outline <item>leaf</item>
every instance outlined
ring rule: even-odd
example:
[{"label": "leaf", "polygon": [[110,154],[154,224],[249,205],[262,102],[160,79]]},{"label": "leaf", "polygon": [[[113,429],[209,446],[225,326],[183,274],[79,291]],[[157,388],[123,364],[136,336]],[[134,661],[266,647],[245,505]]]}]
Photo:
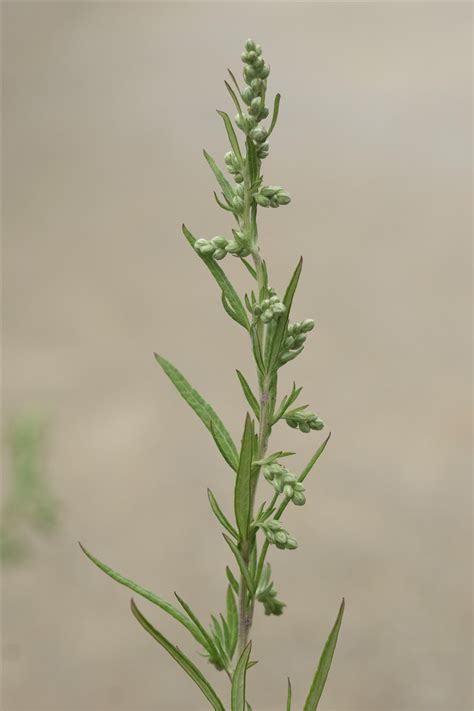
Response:
[{"label": "leaf", "polygon": [[317,450],[306,466],[298,477],[298,481],[302,482],[310,472],[316,462],[319,458],[323,452],[331,436],[331,432]]},{"label": "leaf", "polygon": [[292,694],[292,690],[290,678],[288,678],[288,683],[287,702],[286,711],[291,711]]},{"label": "leaf", "polygon": [[[225,296],[238,320],[241,325],[248,330],[250,329],[250,324],[248,320],[247,314],[241,300],[224,272],[214,259],[205,255],[200,255],[201,260],[203,261],[214,277]],[[184,235],[191,246],[194,248],[195,238],[184,224],[182,227]]]},{"label": "leaf", "polygon": [[307,698],[304,706],[303,711],[316,711],[319,701],[323,691],[330,668],[336,645],[344,611],[345,603],[343,598],[336,621],[332,629],[325,646],[322,654]]},{"label": "leaf", "polygon": [[235,195],[234,191],[231,186],[231,185],[215,161],[209,153],[205,150],[203,150],[204,156],[215,176],[227,200],[231,203]]},{"label": "leaf", "polygon": [[236,530],[230,523],[220,508],[211,490],[207,489],[208,496],[211,508],[216,517],[223,527],[238,541],[238,534]]},{"label": "leaf", "polygon": [[221,297],[221,299],[224,309],[231,318],[235,321],[241,325],[243,325],[240,319],[235,313],[230,306],[224,292],[222,292]]},{"label": "leaf", "polygon": [[260,415],[260,409],[259,404],[257,399],[254,395],[248,383],[242,373],[237,369],[237,375],[243,391],[247,401],[254,413],[258,421]]},{"label": "leaf", "polygon": [[254,430],[254,423],[247,413],[241,447],[234,492],[234,505],[235,517],[241,540],[245,542],[248,537],[248,530],[250,522],[251,498],[251,483],[252,461]]},{"label": "leaf", "polygon": [[230,657],[233,658],[238,639],[238,612],[233,590],[230,584],[227,589],[226,600],[226,606],[227,620],[230,636],[230,642],[229,647]]},{"label": "leaf", "polygon": [[241,91],[238,83],[234,75],[230,69],[227,69],[228,72],[240,96],[242,97]]},{"label": "leaf", "polygon": [[229,582],[236,595],[239,595],[239,588],[240,588],[239,584],[237,580],[228,566],[226,566],[226,574]]},{"label": "leaf", "polygon": [[178,601],[185,611],[186,613],[199,630],[206,642],[205,648],[210,654],[217,655],[217,650],[212,639],[206,630],[192,610],[186,602],[175,592],[175,595]]},{"label": "leaf", "polygon": [[225,112],[217,110],[217,113],[223,118],[228,137],[232,148],[234,153],[239,161],[242,163],[242,156],[237,138],[229,116]]},{"label": "leaf", "polygon": [[286,312],[278,319],[277,324],[269,351],[268,362],[268,369],[271,373],[278,364],[278,360],[283,342],[286,336],[289,317],[294,296],[300,276],[303,262],[301,257],[288,285],[283,300],[286,307]]},{"label": "leaf", "polygon": [[275,97],[272,118],[271,123],[268,132],[268,137],[271,134],[276,124],[278,118],[281,96],[282,95],[278,94]]},{"label": "leaf", "polygon": [[255,361],[258,369],[261,374],[265,374],[265,366],[262,353],[261,346],[257,330],[253,324],[250,328],[251,342]]},{"label": "leaf", "polygon": [[258,178],[259,174],[259,160],[257,156],[255,144],[254,144],[253,140],[248,137],[247,136],[246,143],[247,156],[246,156],[248,165],[251,185],[253,185]]},{"label": "leaf", "polygon": [[145,630],[155,639],[186,672],[201,690],[204,695],[208,700],[215,711],[225,711],[224,706],[210,684],[197,667],[174,645],[157,630],[152,625],[142,614],[132,599],[131,604],[132,613]]},{"label": "leaf", "polygon": [[241,573],[244,579],[248,589],[251,593],[253,595],[255,591],[255,586],[245,562],[239,549],[233,541],[225,534],[222,535],[231,549],[235,557]]},{"label": "leaf", "polygon": [[240,104],[236,95],[234,91],[227,81],[224,81],[225,85],[229,93],[236,108],[238,113],[242,115],[242,110]]},{"label": "leaf", "polygon": [[246,701],[245,697],[246,689],[246,677],[247,667],[252,646],[250,641],[243,651],[238,661],[233,675],[231,691],[231,711],[245,711],[245,707]]},{"label": "leaf", "polygon": [[230,435],[221,420],[213,409],[190,384],[184,377],[177,368],[164,358],[155,353],[155,358],[171,381],[185,400],[195,412],[219,444],[219,448],[228,464],[236,471],[238,464],[238,456],[236,447]]},{"label": "leaf", "polygon": [[214,190],[213,194],[217,203],[223,210],[231,212],[235,214],[233,209],[228,205],[225,204],[220,200],[215,191]]},{"label": "leaf", "polygon": [[241,261],[254,279],[258,278],[257,277],[256,271],[252,265],[248,262],[247,262],[245,258],[241,257]]},{"label": "leaf", "polygon": [[201,633],[195,623],[171,604],[147,589],[143,588],[133,581],[121,575],[99,560],[80,543],[78,544],[86,556],[101,570],[114,580],[132,590],[162,609],[182,624],[205,649],[206,647],[206,642],[205,638]]}]

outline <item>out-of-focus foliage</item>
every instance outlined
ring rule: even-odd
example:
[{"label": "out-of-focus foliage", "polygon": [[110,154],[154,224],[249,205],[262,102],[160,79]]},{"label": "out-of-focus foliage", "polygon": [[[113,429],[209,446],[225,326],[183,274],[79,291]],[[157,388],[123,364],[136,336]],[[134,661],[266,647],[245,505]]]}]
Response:
[{"label": "out-of-focus foliage", "polygon": [[29,556],[33,532],[48,533],[58,524],[59,505],[49,488],[45,463],[46,448],[49,426],[47,419],[43,414],[31,411],[20,414],[7,424],[4,440],[7,476],[4,485],[5,494],[3,498],[0,529],[0,557],[3,562],[16,562]]}]

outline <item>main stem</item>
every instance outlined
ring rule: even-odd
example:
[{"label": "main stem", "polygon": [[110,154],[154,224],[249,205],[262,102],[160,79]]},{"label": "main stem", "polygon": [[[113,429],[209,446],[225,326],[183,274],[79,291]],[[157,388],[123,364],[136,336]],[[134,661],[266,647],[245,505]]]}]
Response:
[{"label": "main stem", "polygon": [[[257,244],[257,233],[256,224],[252,224],[251,213],[252,194],[247,159],[243,163],[244,186],[244,207],[242,221],[243,230],[250,238],[252,246],[252,258],[255,266],[258,294],[265,283],[263,263]],[[259,410],[258,459],[264,458],[267,449],[272,417],[271,378],[268,374],[262,375],[258,372],[259,392]],[[240,581],[239,604],[239,627],[238,650],[239,657],[246,647],[253,621],[254,604],[255,600],[249,593],[244,577],[241,574]],[[258,477],[258,472],[251,486],[251,500],[250,515],[252,521]],[[246,565],[248,566],[250,557],[249,543],[245,542],[240,549]],[[258,327],[258,334],[263,352],[264,347],[265,331],[264,323],[260,323]]]}]

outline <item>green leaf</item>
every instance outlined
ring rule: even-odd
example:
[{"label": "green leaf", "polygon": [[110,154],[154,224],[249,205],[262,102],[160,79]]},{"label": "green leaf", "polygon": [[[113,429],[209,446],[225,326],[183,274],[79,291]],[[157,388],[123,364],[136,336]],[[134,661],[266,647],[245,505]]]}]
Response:
[{"label": "green leaf", "polygon": [[216,517],[223,527],[237,540],[238,538],[238,534],[236,530],[230,523],[220,508],[211,490],[207,489],[208,496],[211,508]]},{"label": "green leaf", "polygon": [[246,697],[245,699],[246,687],[246,677],[247,667],[251,651],[252,644],[250,641],[243,651],[236,666],[233,676],[231,691],[231,711],[245,711]]},{"label": "green leaf", "polygon": [[164,358],[155,353],[155,358],[171,381],[185,400],[195,412],[219,444],[219,448],[225,459],[232,469],[236,470],[238,465],[238,456],[236,447],[230,435],[221,420],[213,409],[190,384],[184,377],[177,368]]},{"label": "green leaf", "polygon": [[234,91],[227,81],[224,81],[225,85],[229,93],[236,108],[238,113],[242,115],[242,110],[238,99]]},{"label": "green leaf", "polygon": [[249,169],[250,181],[252,186],[258,178],[259,174],[259,160],[257,156],[255,145],[252,139],[247,136],[246,143],[247,156],[246,156]]},{"label": "green leaf", "polygon": [[254,279],[258,279],[257,278],[256,270],[254,268],[245,258],[241,257],[241,261]]},{"label": "green leaf", "polygon": [[298,477],[298,481],[302,482],[307,476],[310,472],[316,462],[319,458],[323,452],[331,436],[331,432],[317,450],[306,466]]},{"label": "green leaf", "polygon": [[278,118],[279,110],[281,96],[282,95],[278,94],[275,97],[272,118],[271,123],[268,132],[268,137],[271,134],[276,124]]},{"label": "green leaf", "polygon": [[224,706],[210,684],[197,667],[174,645],[157,630],[152,625],[142,614],[136,606],[132,599],[131,604],[132,613],[145,630],[155,639],[186,672],[201,690],[215,711],[225,711]]},{"label": "green leaf", "polygon": [[316,711],[318,704],[324,688],[331,665],[344,612],[345,602],[343,598],[336,621],[332,629],[327,641],[320,659],[318,667],[314,676],[312,684],[304,706],[303,711]]},{"label": "green leaf", "polygon": [[225,112],[217,110],[217,113],[223,118],[228,137],[233,151],[239,161],[241,162],[243,161],[242,156],[237,138],[229,116]]},{"label": "green leaf", "polygon": [[242,98],[242,94],[238,83],[234,75],[230,69],[227,69],[228,72],[239,94]]},{"label": "green leaf", "polygon": [[260,409],[259,404],[243,374],[237,369],[237,375],[246,399],[248,403],[253,411],[258,421],[260,415]]},{"label": "green leaf", "polygon": [[175,595],[178,601],[185,611],[188,616],[191,620],[196,626],[199,630],[206,642],[205,648],[209,653],[213,655],[217,655],[217,650],[212,639],[200,621],[186,602],[175,592]]},{"label": "green leaf", "polygon": [[230,636],[230,642],[229,647],[230,657],[232,658],[234,654],[238,639],[238,612],[233,590],[230,584],[227,589],[226,600],[226,606],[227,620]]},{"label": "green leaf", "polygon": [[237,580],[228,566],[226,566],[226,574],[229,582],[236,595],[239,595],[239,588],[240,588],[239,584]]},{"label": "green leaf", "polygon": [[248,537],[248,530],[250,522],[251,496],[251,483],[252,461],[254,430],[254,423],[247,413],[244,431],[242,439],[238,470],[235,482],[234,497],[234,505],[235,517],[241,540],[245,542]]},{"label": "green leaf", "polygon": [[234,214],[235,214],[234,210],[228,205],[225,204],[220,200],[215,191],[214,190],[213,194],[217,203],[223,210],[228,211]]},{"label": "green leaf", "polygon": [[240,325],[244,325],[239,317],[238,317],[230,306],[224,292],[222,292],[221,297],[222,304],[224,308],[224,309],[230,317]]},{"label": "green leaf", "polygon": [[283,298],[283,302],[286,307],[286,312],[278,319],[276,328],[272,340],[268,356],[268,369],[271,373],[278,366],[278,360],[283,342],[286,337],[287,329],[292,303],[301,273],[303,262],[301,257],[292,276]]},{"label": "green leaf", "polygon": [[225,197],[230,204],[232,201],[235,196],[234,190],[232,189],[231,185],[211,155],[204,150],[203,152],[204,156],[215,176],[218,182]]},{"label": "green leaf", "polygon": [[[214,277],[219,286],[224,294],[238,321],[246,330],[250,330],[250,324],[243,304],[235,290],[224,272],[214,259],[205,255],[200,255],[200,257]],[[189,230],[183,225],[183,233],[190,245],[194,248],[194,244],[196,240]]]},{"label": "green leaf", "polygon": [[101,570],[118,583],[127,587],[159,607],[182,624],[203,647],[206,648],[206,640],[195,623],[171,604],[158,596],[149,590],[143,588],[133,581],[121,575],[102,562],[91,553],[80,543],[78,544],[86,556]]},{"label": "green leaf", "polygon": [[233,541],[224,533],[223,536],[229,546],[235,557],[241,573],[244,579],[248,589],[251,593],[253,595],[255,591],[255,586],[245,562],[239,549]]},{"label": "green leaf", "polygon": [[290,678],[288,678],[288,685],[287,700],[286,711],[291,711],[292,694],[292,690]]},{"label": "green leaf", "polygon": [[258,369],[261,374],[265,374],[265,366],[262,353],[261,346],[256,327],[253,324],[250,328],[251,343],[255,361]]}]

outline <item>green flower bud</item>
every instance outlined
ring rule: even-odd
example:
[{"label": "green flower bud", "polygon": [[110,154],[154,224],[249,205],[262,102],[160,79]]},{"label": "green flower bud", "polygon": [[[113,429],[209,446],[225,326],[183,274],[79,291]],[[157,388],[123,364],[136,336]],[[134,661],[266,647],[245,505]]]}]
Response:
[{"label": "green flower bud", "polygon": [[311,332],[309,331],[313,330],[315,324],[314,320],[310,319],[305,319],[301,324],[301,328],[304,333]]},{"label": "green flower bud", "polygon": [[268,117],[269,113],[269,109],[267,107],[263,107],[263,108],[260,114],[260,119],[262,119],[262,120]]},{"label": "green flower bud", "polygon": [[218,248],[214,253],[213,256],[214,259],[219,260],[223,259],[226,255],[227,253],[225,249]]},{"label": "green flower bud", "polygon": [[263,143],[266,139],[268,134],[267,130],[263,127],[259,126],[259,127],[254,128],[250,133],[251,138],[257,143]]},{"label": "green flower bud", "polygon": [[270,68],[266,63],[262,69],[261,69],[259,73],[261,78],[264,79],[265,79],[269,76],[270,72]]},{"label": "green flower bud", "polygon": [[270,199],[270,206],[273,208],[278,208],[279,206],[279,204],[277,196],[274,197]]},{"label": "green flower bud", "polygon": [[230,241],[225,248],[228,253],[233,254],[237,254],[241,251],[241,246],[237,244],[238,243],[234,241]]},{"label": "green flower bud", "polygon": [[280,205],[285,205],[290,203],[291,202],[291,198],[288,193],[284,191],[280,191],[277,196],[278,201]]},{"label": "green flower bud", "polygon": [[252,91],[251,87],[247,86],[245,86],[245,87],[242,91],[242,98],[245,103],[249,106],[251,103],[255,96],[253,91]]},{"label": "green flower bud", "polygon": [[295,505],[300,506],[304,505],[306,501],[306,499],[304,493],[296,491],[294,491],[292,499],[292,501]]},{"label": "green flower bud", "polygon": [[258,57],[255,51],[249,51],[247,54],[247,58],[246,62],[255,65],[255,63]]},{"label": "green flower bud", "polygon": [[250,84],[255,77],[256,79],[256,71],[253,67],[252,65],[246,64],[243,71],[243,75],[245,80],[247,84]]},{"label": "green flower bud", "polygon": [[242,62],[247,63],[249,61],[248,58],[248,54],[245,50],[241,55],[241,58]]},{"label": "green flower bud", "polygon": [[213,238],[212,237],[211,243],[216,246],[214,247],[221,248],[225,248],[225,245],[226,247],[228,241],[223,237],[221,236],[217,236]]},{"label": "green flower bud", "polygon": [[241,114],[237,114],[235,117],[235,122],[238,127],[243,131],[247,131],[248,129],[248,123],[245,116]]},{"label": "green flower bud", "polygon": [[286,545],[288,538],[287,533],[282,530],[281,530],[275,533],[275,542],[278,546],[279,543],[283,548],[287,546]]},{"label": "green flower bud", "polygon": [[261,71],[264,67],[264,61],[262,57],[258,57],[256,53],[252,53],[255,55],[255,59],[252,61],[253,65],[257,71],[257,72],[261,72]]},{"label": "green flower bud", "polygon": [[244,204],[241,198],[237,196],[236,195],[233,199],[232,204],[233,202],[233,208],[239,213],[243,211]]},{"label": "green flower bud", "polygon": [[286,548],[289,550],[293,550],[297,548],[298,546],[296,539],[290,536],[288,536],[286,542]]},{"label": "green flower bud", "polygon": [[270,199],[266,197],[261,194],[262,193],[257,193],[254,197],[254,198],[257,203],[258,204],[263,207],[269,207],[270,203]]},{"label": "green flower bud", "polygon": [[250,86],[255,95],[259,95],[261,92],[263,87],[263,83],[261,79],[259,78],[255,78],[250,82]]},{"label": "green flower bud", "polygon": [[264,142],[266,143],[260,144],[257,148],[257,154],[258,158],[262,160],[268,156],[269,152],[269,146],[268,142]]},{"label": "green flower bud", "polygon": [[245,197],[244,196],[244,186],[240,184],[237,187],[235,190],[236,195],[237,195],[241,198]]},{"label": "green flower bud", "polygon": [[300,347],[304,344],[306,340],[306,335],[303,333],[299,333],[294,339],[294,346],[293,346],[295,349]]},{"label": "green flower bud", "polygon": [[262,52],[262,48],[261,45],[257,44],[255,46],[255,52],[260,56]]},{"label": "green flower bud", "polygon": [[234,178],[235,182],[239,184],[243,182],[244,179],[242,174],[240,173],[236,173],[234,176]]},{"label": "green flower bud", "polygon": [[260,192],[265,196],[271,198],[275,196],[281,189],[279,186],[266,186],[262,188]]},{"label": "green flower bud", "polygon": [[245,43],[245,49],[248,51],[246,52],[256,51],[256,43],[251,39],[247,39]]},{"label": "green flower bud", "polygon": [[258,116],[263,106],[263,101],[261,97],[257,97],[252,100],[249,110],[250,113],[255,116]]},{"label": "green flower bud", "polygon": [[301,432],[305,433],[309,433],[311,428],[310,428],[309,424],[305,421],[301,421],[303,422],[299,422],[299,428]]},{"label": "green flower bud", "polygon": [[215,251],[215,247],[211,244],[213,243],[208,242],[207,244],[202,246],[199,250],[201,254],[211,254]]}]

